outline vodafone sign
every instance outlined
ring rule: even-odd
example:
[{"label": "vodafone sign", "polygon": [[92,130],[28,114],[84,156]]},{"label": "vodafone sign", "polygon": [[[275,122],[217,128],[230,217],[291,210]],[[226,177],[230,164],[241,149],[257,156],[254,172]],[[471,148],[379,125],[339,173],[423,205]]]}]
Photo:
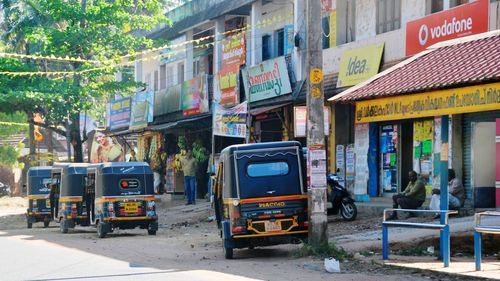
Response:
[{"label": "vodafone sign", "polygon": [[408,22],[406,26],[406,55],[412,55],[424,50],[428,47],[439,42],[488,31],[488,16],[489,0],[477,0],[477,1],[462,5],[452,9],[433,14],[423,18]]}]

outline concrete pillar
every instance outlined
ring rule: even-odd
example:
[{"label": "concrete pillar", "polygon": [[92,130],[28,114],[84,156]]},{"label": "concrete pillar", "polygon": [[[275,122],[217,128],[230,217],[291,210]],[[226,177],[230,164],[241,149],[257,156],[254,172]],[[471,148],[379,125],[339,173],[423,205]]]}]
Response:
[{"label": "concrete pillar", "polygon": [[305,75],[305,68],[306,64],[305,59],[305,48],[306,40],[305,42],[306,35],[305,8],[305,4],[303,0],[294,0],[294,34],[300,36],[300,46],[293,49],[292,56],[292,62],[295,72],[296,80],[299,81],[303,80]]},{"label": "concrete pillar", "polygon": [[262,60],[262,36],[261,27],[257,26],[258,23],[260,23],[262,14],[262,4],[261,0],[259,0],[252,3],[251,16],[251,65],[259,64]]},{"label": "concrete pillar", "polygon": [[[184,69],[185,73],[184,78],[185,76],[185,80],[189,80],[193,78],[193,43],[190,43],[186,45],[186,61]],[[193,30],[189,30],[187,31],[186,32],[186,40],[190,42],[193,38]]]},{"label": "concrete pillar", "polygon": [[214,56],[213,61],[214,59],[213,68],[213,73],[216,74],[220,71],[221,67],[222,55],[222,45],[223,45],[221,41],[224,37],[222,33],[226,30],[225,29],[224,23],[225,25],[224,17],[215,20],[215,42],[213,56]]}]

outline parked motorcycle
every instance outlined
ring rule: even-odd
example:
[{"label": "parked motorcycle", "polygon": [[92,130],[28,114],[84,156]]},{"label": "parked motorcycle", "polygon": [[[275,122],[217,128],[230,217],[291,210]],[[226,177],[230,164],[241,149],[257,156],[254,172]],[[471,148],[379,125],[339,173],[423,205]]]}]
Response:
[{"label": "parked motorcycle", "polygon": [[10,186],[1,182],[0,183],[0,197],[5,196],[11,196],[11,191]]},{"label": "parked motorcycle", "polygon": [[338,175],[334,174],[327,175],[328,193],[328,210],[327,208],[328,215],[336,215],[340,213],[341,216],[344,220],[351,221],[355,220],[357,213],[357,208],[354,202],[346,188],[339,183]]}]

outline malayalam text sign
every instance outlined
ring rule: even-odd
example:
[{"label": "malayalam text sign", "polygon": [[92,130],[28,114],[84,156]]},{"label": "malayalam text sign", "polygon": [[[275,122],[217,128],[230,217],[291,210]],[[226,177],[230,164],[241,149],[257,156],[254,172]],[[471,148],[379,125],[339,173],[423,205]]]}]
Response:
[{"label": "malayalam text sign", "polygon": [[428,47],[436,43],[448,40],[488,31],[488,16],[489,0],[480,0],[466,4],[457,7],[430,15],[407,23],[406,28],[406,55],[409,56],[420,52],[424,50]]},{"label": "malayalam text sign", "polygon": [[280,96],[282,95],[291,93],[292,91],[287,69],[286,62],[284,57],[278,57],[278,58],[267,60],[255,66],[244,69],[243,74],[243,80],[246,92],[249,97],[250,102],[253,102]]},{"label": "malayalam text sign", "polygon": [[500,82],[489,84],[452,89],[436,91],[425,93],[397,96],[356,102],[356,122],[361,123],[382,121],[406,119],[465,113],[500,110]]},{"label": "malayalam text sign", "polygon": [[384,43],[373,45],[366,47],[348,50],[342,54],[340,63],[339,76],[337,82],[337,87],[343,87],[355,85],[368,79],[378,73],[384,47]]}]

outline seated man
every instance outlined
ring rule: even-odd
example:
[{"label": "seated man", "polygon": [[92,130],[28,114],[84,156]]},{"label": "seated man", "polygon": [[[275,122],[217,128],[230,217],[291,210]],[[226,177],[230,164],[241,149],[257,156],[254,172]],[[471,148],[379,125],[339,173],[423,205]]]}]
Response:
[{"label": "seated man", "polygon": [[[404,191],[393,196],[393,208],[398,208],[398,206],[403,209],[415,209],[421,206],[425,200],[426,196],[425,187],[424,183],[418,179],[417,173],[414,171],[409,171],[409,181],[408,185]],[[393,212],[392,216],[388,219],[397,219],[397,213]]]},{"label": "seated man", "polygon": [[[465,198],[465,193],[464,188],[460,180],[456,178],[456,175],[453,169],[448,169],[448,195],[449,209],[453,210],[457,210],[463,206]],[[435,210],[439,210],[440,190],[438,189],[433,189],[432,191],[433,195],[431,199],[430,209]]]}]

